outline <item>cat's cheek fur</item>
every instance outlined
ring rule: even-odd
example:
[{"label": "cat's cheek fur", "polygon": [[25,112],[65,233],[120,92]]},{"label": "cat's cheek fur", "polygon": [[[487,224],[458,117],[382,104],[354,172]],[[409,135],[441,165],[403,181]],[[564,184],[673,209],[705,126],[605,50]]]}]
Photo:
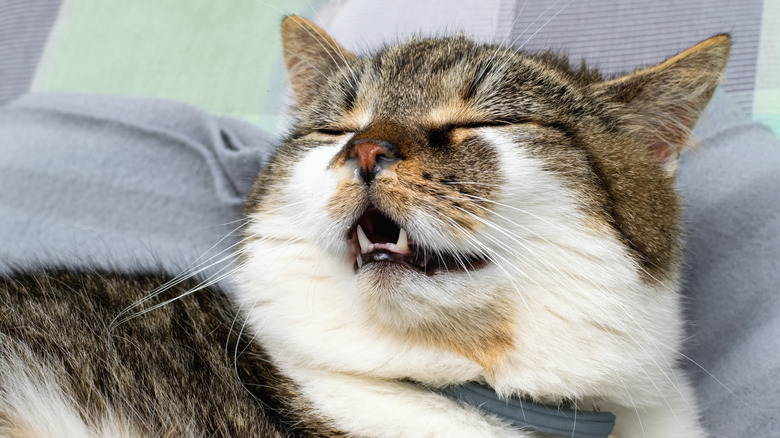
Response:
[{"label": "cat's cheek fur", "polygon": [[[380,328],[366,320],[365,311],[357,295],[357,278],[353,272],[326,259],[319,263],[315,260],[323,255],[319,248],[296,242],[283,249],[261,240],[252,243],[249,249],[254,255],[242,269],[240,291],[264,291],[261,295],[240,294],[238,298],[241,308],[247,309],[248,325],[257,329],[257,339],[262,342],[273,359],[299,387],[301,392],[318,414],[333,421],[336,426],[358,436],[395,437],[419,436],[424,437],[524,437],[524,433],[483,416],[472,409],[466,409],[455,402],[416,385],[397,381],[412,378],[437,386],[479,379],[482,368],[468,359],[440,350],[407,344],[388,336]],[[312,266],[308,273],[291,268],[304,265]],[[273,252],[274,258],[264,257]]]},{"label": "cat's cheek fur", "polygon": [[[504,200],[496,208],[496,221],[520,233],[515,243],[528,252],[515,251],[504,256],[522,284],[517,290],[522,299],[516,311],[519,318],[514,337],[516,344],[502,368],[489,382],[499,393],[511,394],[519,389],[542,399],[577,398],[604,407],[600,399],[612,400],[615,412],[622,412],[616,431],[619,436],[670,436],[699,436],[695,396],[687,379],[679,370],[677,361],[683,333],[677,272],[673,272],[664,280],[646,282],[639,265],[597,211],[589,211],[585,196],[566,186],[566,178],[547,171],[507,134],[488,130],[484,134],[501,153],[504,172],[514,172],[515,178],[507,177]],[[646,410],[639,420],[635,409]],[[547,199],[538,204],[533,199]]]},{"label": "cat's cheek fur", "polygon": [[[623,406],[612,411],[625,412],[618,421],[618,436],[642,436],[644,429],[653,436],[698,436],[696,404],[690,385],[677,369],[677,357],[683,332],[675,274],[662,283],[643,281],[639,266],[605,224],[599,224],[598,214],[588,218],[587,210],[578,212],[561,209],[558,218],[548,215],[549,223],[539,222],[533,232],[538,238],[525,239],[526,245],[534,246],[537,258],[531,257],[513,262],[528,277],[523,292],[526,317],[516,335],[519,347],[508,360],[506,367],[491,383],[498,392],[510,393],[518,388],[539,396],[579,397],[602,406],[598,398],[610,399]],[[638,404],[644,412],[640,420],[634,412]],[[542,210],[530,210],[540,217]],[[525,191],[531,187],[526,178]],[[598,225],[585,227],[584,222]]]},{"label": "cat's cheek fur", "polygon": [[[338,187],[340,176],[326,165],[338,152],[342,146],[338,144],[331,144],[317,147],[306,151],[297,163],[294,163],[290,178],[286,184],[283,194],[285,201],[289,204],[284,208],[294,212],[296,220],[306,225],[296,228],[296,236],[302,236],[329,250],[336,252],[332,257],[345,254],[347,248],[345,237],[348,229],[352,224],[345,221],[338,222],[333,220],[325,214],[329,200]],[[359,204],[360,199],[354,201]]]}]

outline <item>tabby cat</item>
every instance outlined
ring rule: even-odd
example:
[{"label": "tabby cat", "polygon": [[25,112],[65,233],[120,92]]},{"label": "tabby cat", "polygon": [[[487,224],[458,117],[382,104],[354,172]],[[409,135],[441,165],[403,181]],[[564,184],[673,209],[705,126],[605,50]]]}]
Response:
[{"label": "tabby cat", "polygon": [[[237,291],[231,302],[217,290],[187,294],[193,283],[169,284],[162,293],[137,305],[146,293],[166,282],[158,276],[54,271],[15,274],[0,283],[0,435],[8,437],[101,436],[196,436],[527,437],[535,433],[445,394],[439,389],[473,381],[489,387],[499,395],[541,404],[612,413],[616,417],[613,434],[619,437],[702,437],[693,388],[678,366],[683,330],[680,293],[681,203],[674,185],[677,157],[724,71],[730,45],[729,36],[715,36],[655,66],[607,80],[586,67],[572,69],[566,59],[547,53],[524,54],[507,47],[472,42],[463,36],[414,40],[364,56],[352,55],[311,22],[292,15],[282,23],[284,55],[295,97],[293,128],[257,180],[245,206],[246,224],[234,279]],[[135,317],[111,324],[120,313],[134,305]],[[183,297],[157,309],[151,306],[178,295]]]}]

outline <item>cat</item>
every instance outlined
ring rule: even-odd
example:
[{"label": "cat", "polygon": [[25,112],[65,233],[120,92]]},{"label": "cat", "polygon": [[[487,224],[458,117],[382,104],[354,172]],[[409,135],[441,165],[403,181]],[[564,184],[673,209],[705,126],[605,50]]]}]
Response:
[{"label": "cat", "polygon": [[[523,53],[498,45],[472,42],[465,37],[417,38],[362,56],[351,54],[311,21],[292,15],[281,23],[284,56],[294,97],[292,129],[256,181],[245,207],[246,222],[233,280],[236,290],[230,300],[218,290],[190,292],[195,283],[170,283],[160,276],[56,271],[16,274],[0,284],[0,436],[203,436],[530,437],[535,433],[445,394],[445,389],[472,381],[491,388],[499,397],[614,414],[616,437],[703,437],[693,387],[678,365],[684,330],[680,292],[681,202],[674,185],[678,154],[690,141],[690,132],[724,74],[731,38],[717,35],[655,66],[608,79],[588,68],[572,69],[566,58],[547,53]],[[129,307],[136,315],[109,323]],[[165,292],[142,301],[148,290]]]}]

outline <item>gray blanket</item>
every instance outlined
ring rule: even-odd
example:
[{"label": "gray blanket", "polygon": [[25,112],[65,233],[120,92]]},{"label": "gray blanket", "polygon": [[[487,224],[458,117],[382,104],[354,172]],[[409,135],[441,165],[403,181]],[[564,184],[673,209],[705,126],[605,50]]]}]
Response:
[{"label": "gray blanket", "polygon": [[[125,271],[162,269],[176,275],[194,262],[221,261],[219,254],[233,244],[244,195],[249,189],[258,169],[272,150],[270,136],[239,120],[214,117],[190,105],[179,102],[72,94],[30,94],[0,110],[0,271],[14,267],[25,268],[41,264],[69,267],[88,266]],[[203,273],[209,275],[226,264],[219,263]]]},{"label": "gray blanket", "polygon": [[[99,267],[127,271],[161,269],[175,275],[192,264],[202,267],[205,260],[220,261],[220,252],[235,243],[242,199],[260,165],[266,160],[272,148],[271,136],[243,122],[209,115],[189,105],[168,101],[68,94],[26,95],[0,111],[0,271],[39,266]],[[683,155],[678,181],[686,200],[689,243],[685,259],[685,278],[691,326],[685,364],[695,376],[703,407],[703,422],[715,436],[774,437],[779,418],[774,401],[780,388],[780,300],[776,291],[780,278],[780,144],[766,128],[743,119],[724,95],[718,93],[695,132],[704,145],[700,151]],[[224,266],[224,261],[202,274],[207,275]]]}]

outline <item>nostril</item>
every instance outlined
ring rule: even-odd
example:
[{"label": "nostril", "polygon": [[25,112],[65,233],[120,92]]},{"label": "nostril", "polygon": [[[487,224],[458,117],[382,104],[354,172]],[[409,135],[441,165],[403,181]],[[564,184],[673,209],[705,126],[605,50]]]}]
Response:
[{"label": "nostril", "polygon": [[387,153],[385,148],[381,145],[374,143],[370,143],[366,142],[355,145],[354,151],[357,156],[360,167],[364,171],[369,171],[373,170],[379,157],[386,157]]},{"label": "nostril", "polygon": [[354,143],[348,153],[347,158],[353,159],[357,158],[361,175],[366,182],[370,182],[378,170],[384,167],[387,163],[397,161],[397,155],[395,151],[396,147],[387,142],[379,140],[360,140]]}]

